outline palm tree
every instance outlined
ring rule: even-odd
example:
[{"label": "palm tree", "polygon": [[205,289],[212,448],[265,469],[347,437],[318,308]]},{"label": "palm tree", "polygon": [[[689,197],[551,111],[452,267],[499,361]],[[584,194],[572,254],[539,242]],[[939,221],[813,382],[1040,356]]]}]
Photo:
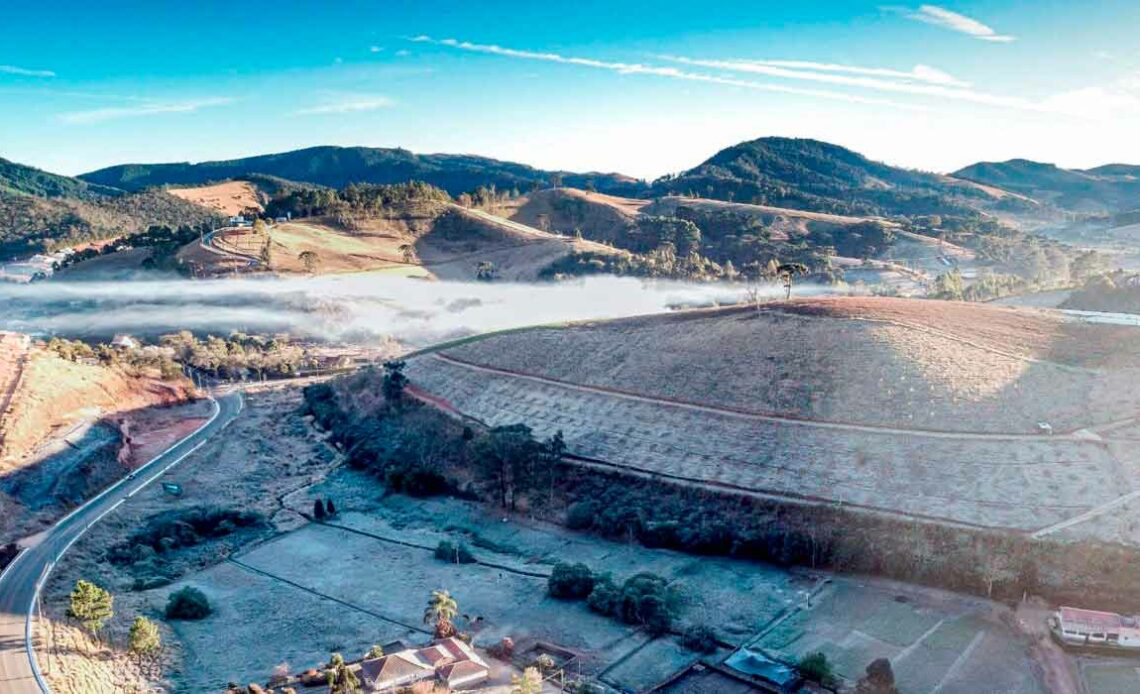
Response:
[{"label": "palm tree", "polygon": [[447,638],[455,633],[455,628],[451,620],[458,614],[458,604],[446,589],[433,591],[424,612],[424,623],[435,623],[435,638]]}]

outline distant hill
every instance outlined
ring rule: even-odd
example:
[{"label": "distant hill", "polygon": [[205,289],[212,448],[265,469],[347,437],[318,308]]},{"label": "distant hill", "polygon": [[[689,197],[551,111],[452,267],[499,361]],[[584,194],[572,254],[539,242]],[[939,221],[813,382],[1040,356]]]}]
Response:
[{"label": "distant hill", "polygon": [[1013,191],[1070,211],[1102,214],[1140,208],[1140,167],[1122,164],[1111,164],[1086,170],[1064,169],[1051,164],[1021,159],[1014,159],[1002,162],[980,162],[955,172],[954,176]]},{"label": "distant hill", "polygon": [[0,192],[32,195],[49,198],[66,197],[88,199],[102,196],[121,195],[123,191],[109,187],[90,183],[74,178],[50,173],[5,159],[0,158]]},{"label": "distant hill", "polygon": [[501,190],[516,188],[524,191],[536,185],[549,185],[555,176],[561,176],[565,184],[580,187],[590,184],[600,190],[622,194],[634,194],[645,189],[644,182],[618,174],[557,172],[540,170],[526,165],[470,155],[434,154],[416,154],[404,149],[322,146],[288,152],[225,161],[161,164],[130,164],[110,167],[79,176],[83,181],[135,191],[162,185],[198,185],[230,179],[261,175],[337,188],[353,183],[393,184],[414,180],[424,181],[455,195],[484,186],[494,186]]},{"label": "distant hill", "polygon": [[840,146],[815,140],[766,137],[732,146],[719,152],[698,166],[679,174],[658,179],[652,186],[654,195],[689,195],[768,206],[850,215],[915,215],[971,213],[977,208],[994,202],[1000,195],[946,176],[896,167],[874,161]]},{"label": "distant hill", "polygon": [[0,158],[0,259],[22,256],[67,245],[136,233],[154,225],[196,225],[210,221],[216,215],[205,208],[179,199],[162,191],[131,193],[112,187],[46,172]]}]

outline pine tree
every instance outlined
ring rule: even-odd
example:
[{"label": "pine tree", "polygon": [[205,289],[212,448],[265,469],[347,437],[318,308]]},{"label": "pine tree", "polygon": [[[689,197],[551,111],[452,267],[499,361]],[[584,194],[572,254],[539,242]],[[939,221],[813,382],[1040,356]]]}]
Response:
[{"label": "pine tree", "polygon": [[320,521],[326,517],[326,513],[324,505],[319,498],[314,501],[313,510],[313,516],[315,520]]},{"label": "pine tree", "polygon": [[70,597],[70,602],[67,612],[67,616],[79,622],[83,628],[94,636],[113,615],[113,597],[109,592],[90,582],[81,579],[77,581]]},{"label": "pine tree", "polygon": [[326,500],[325,507],[326,515],[330,517],[336,515],[336,509],[331,498]]},{"label": "pine tree", "polygon": [[157,625],[145,617],[139,616],[134,620],[129,633],[129,651],[139,657],[155,655],[161,647],[161,637]]}]

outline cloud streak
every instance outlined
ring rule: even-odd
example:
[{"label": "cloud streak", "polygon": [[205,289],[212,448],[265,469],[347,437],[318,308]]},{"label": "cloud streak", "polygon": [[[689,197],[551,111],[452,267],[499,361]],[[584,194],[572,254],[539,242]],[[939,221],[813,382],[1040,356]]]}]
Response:
[{"label": "cloud streak", "polygon": [[[1022,98],[991,94],[959,86],[968,84],[938,70],[919,65],[910,73],[884,69],[841,66],[844,72],[859,71],[852,74],[836,74],[840,71],[791,69],[779,66],[777,62],[788,64],[798,61],[760,61],[729,59],[703,59],[675,56],[665,56],[668,60],[688,66],[751,74],[757,74],[784,79],[810,81],[870,90],[962,101],[992,106],[1032,110],[1041,110],[1040,106]],[[891,80],[867,76],[871,74],[898,74],[908,76],[902,81]],[[823,66],[827,64],[798,63]]]},{"label": "cloud streak", "polygon": [[294,115],[323,115],[342,114],[373,111],[392,107],[394,103],[390,98],[378,95],[354,95],[341,99],[293,111]]},{"label": "cloud streak", "polygon": [[1005,43],[1015,41],[1017,37],[997,33],[994,29],[978,20],[936,5],[923,5],[916,9],[904,8],[887,8],[899,12],[909,19],[940,27],[983,41]]},{"label": "cloud streak", "polygon": [[152,101],[142,101],[135,105],[110,107],[62,113],[57,116],[60,121],[69,124],[90,124],[125,118],[133,118],[167,114],[195,112],[203,108],[232,104],[233,99],[221,97],[166,102]]},{"label": "cloud streak", "polygon": [[0,74],[4,74],[28,77],[51,78],[56,76],[55,72],[49,70],[35,69],[30,69],[12,65],[0,65]]},{"label": "cloud streak", "polygon": [[883,99],[866,97],[828,90],[810,89],[728,77],[684,70],[678,68],[640,63],[629,63],[563,55],[555,53],[514,49],[492,44],[479,44],[450,38],[438,39],[422,35],[408,39],[414,42],[448,47],[464,51],[494,55],[510,58],[570,65],[606,70],[625,75],[646,75],[693,82],[700,82],[756,90],[812,97],[852,103],[886,106],[907,110],[921,110],[921,107]]}]

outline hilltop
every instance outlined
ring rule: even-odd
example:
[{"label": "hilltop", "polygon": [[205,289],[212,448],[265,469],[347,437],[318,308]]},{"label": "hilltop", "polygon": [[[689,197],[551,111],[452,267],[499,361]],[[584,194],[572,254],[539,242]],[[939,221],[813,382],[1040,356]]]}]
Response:
[{"label": "hilltop", "polygon": [[442,154],[417,154],[398,148],[346,147],[321,146],[293,151],[230,160],[197,163],[133,164],[114,166],[81,175],[80,180],[132,190],[165,185],[198,185],[261,174],[299,182],[338,188],[354,183],[391,184],[417,180],[431,184],[455,195],[481,186],[525,190],[537,185],[547,185],[557,176],[570,185],[584,186],[589,182],[600,189],[627,193],[643,189],[644,185],[635,179],[618,174],[545,171],[521,164],[472,155]]},{"label": "hilltop", "polygon": [[[510,332],[463,342],[408,360],[410,383],[432,403],[492,426],[525,423],[541,438],[561,430],[571,453],[593,467],[803,500],[809,499],[983,526],[1037,530],[1118,496],[1120,460],[1097,439],[1140,412],[1134,377],[1140,361],[1135,328],[1087,324],[1053,312],[1008,309],[985,305],[881,298],[845,298],[796,301],[745,308],[701,310]],[[1056,435],[1039,432],[1040,422],[1051,424]]]},{"label": "hilltop", "polygon": [[957,177],[1003,188],[1071,211],[1098,214],[1112,213],[1140,208],[1140,167],[1120,164],[1112,164],[1086,170],[1066,169],[1051,164],[1022,159],[1013,159],[1002,162],[981,162],[964,168],[952,174]]},{"label": "hilltop", "polygon": [[849,215],[900,215],[970,214],[1003,198],[1002,194],[965,183],[946,176],[896,167],[872,160],[846,148],[817,140],[776,137],[765,137],[735,145],[720,151],[694,168],[653,181],[652,188],[655,195],[689,195],[770,206]]}]

